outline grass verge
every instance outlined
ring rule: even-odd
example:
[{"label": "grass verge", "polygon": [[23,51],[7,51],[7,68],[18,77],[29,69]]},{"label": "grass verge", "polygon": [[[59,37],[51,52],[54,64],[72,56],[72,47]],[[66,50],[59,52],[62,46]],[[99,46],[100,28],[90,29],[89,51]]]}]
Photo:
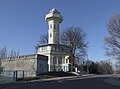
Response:
[{"label": "grass verge", "polygon": [[45,73],[40,75],[36,77],[23,78],[25,79],[22,81],[27,81],[41,79],[46,79],[58,77],[62,77],[73,76],[78,76],[74,74],[69,72],[47,72],[49,73]]},{"label": "grass verge", "polygon": [[13,83],[21,83],[25,81],[28,81],[42,79],[46,79],[58,77],[62,77],[73,76],[78,76],[69,72],[47,72],[49,73],[45,73],[40,75],[36,77],[29,77],[22,79],[24,80],[19,80],[16,82],[0,82],[0,84]]}]

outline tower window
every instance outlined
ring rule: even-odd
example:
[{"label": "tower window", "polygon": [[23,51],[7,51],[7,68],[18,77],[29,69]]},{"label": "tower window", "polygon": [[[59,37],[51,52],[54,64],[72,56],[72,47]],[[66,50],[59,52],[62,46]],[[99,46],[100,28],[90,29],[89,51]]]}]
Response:
[{"label": "tower window", "polygon": [[59,28],[59,24],[57,24],[57,28]]},{"label": "tower window", "polygon": [[54,24],[54,28],[57,29],[59,28],[59,25],[58,24]]},{"label": "tower window", "polygon": [[52,33],[50,33],[50,37],[52,37]]},{"label": "tower window", "polygon": [[50,33],[50,37],[52,37],[52,33]]},{"label": "tower window", "polygon": [[52,24],[50,24],[50,28],[52,28]]},{"label": "tower window", "polygon": [[56,24],[54,24],[54,29],[56,29]]}]

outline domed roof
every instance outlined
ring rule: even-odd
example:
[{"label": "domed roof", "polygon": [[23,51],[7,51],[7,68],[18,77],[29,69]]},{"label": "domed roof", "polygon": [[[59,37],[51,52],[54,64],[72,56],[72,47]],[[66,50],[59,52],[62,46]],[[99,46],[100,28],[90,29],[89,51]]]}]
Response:
[{"label": "domed roof", "polygon": [[46,14],[45,19],[47,21],[52,20],[56,20],[60,22],[60,24],[63,20],[63,18],[59,11],[58,11],[54,8],[50,10],[48,14]]},{"label": "domed roof", "polygon": [[51,9],[49,13],[55,13],[60,14],[59,10],[58,12],[54,7],[52,10]]}]

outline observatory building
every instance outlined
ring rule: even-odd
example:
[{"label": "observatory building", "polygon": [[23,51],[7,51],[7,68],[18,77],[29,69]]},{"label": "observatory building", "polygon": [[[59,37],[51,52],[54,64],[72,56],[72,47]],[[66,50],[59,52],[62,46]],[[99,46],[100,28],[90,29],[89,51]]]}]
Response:
[{"label": "observatory building", "polygon": [[37,46],[37,54],[41,54],[47,56],[48,56],[48,61],[49,71],[70,71],[70,63],[69,59],[70,51],[70,47],[66,45],[61,44],[59,43],[60,27],[60,23],[62,23],[63,19],[63,18],[59,11],[57,11],[54,7],[52,10],[51,9],[47,15],[46,13],[45,20],[47,22],[48,26],[48,44],[46,45],[41,45]]}]

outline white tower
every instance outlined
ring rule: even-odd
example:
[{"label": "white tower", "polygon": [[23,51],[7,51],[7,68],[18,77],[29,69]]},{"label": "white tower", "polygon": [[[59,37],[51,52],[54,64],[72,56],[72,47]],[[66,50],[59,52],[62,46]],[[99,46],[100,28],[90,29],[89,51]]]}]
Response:
[{"label": "white tower", "polygon": [[60,12],[59,12],[54,8],[51,10],[50,11],[47,15],[46,13],[45,21],[46,20],[48,24],[48,44],[59,44],[59,24],[63,21],[63,17],[61,16]]}]

